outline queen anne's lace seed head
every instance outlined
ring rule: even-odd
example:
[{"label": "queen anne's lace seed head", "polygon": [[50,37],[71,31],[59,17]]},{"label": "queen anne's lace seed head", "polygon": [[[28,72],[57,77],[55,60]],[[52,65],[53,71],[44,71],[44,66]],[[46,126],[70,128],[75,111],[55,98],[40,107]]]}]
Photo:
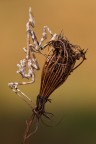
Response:
[{"label": "queen anne's lace seed head", "polygon": [[[33,17],[31,8],[29,8],[29,20],[26,25],[27,37],[27,46],[23,48],[23,50],[25,53],[25,59],[20,60],[19,64],[17,64],[18,69],[17,73],[21,75],[23,79],[24,78],[29,79],[31,78],[31,81],[25,82],[19,82],[21,83],[15,82],[14,83],[12,82],[7,85],[19,96],[32,108],[33,113],[33,117],[31,117],[31,121],[27,122],[27,126],[24,137],[24,144],[26,143],[26,139],[32,134],[29,134],[30,128],[30,126],[34,118],[34,116],[38,122],[42,115],[50,119],[49,114],[45,112],[45,105],[47,101],[50,101],[50,99],[48,98],[53,91],[63,83],[72,71],[82,64],[85,59],[85,55],[86,51],[85,52],[78,46],[70,44],[70,43],[66,37],[64,36],[63,36],[62,32],[58,35],[55,33],[54,35],[47,25],[43,27],[42,37],[40,41],[40,43],[38,40],[33,29],[35,25],[35,22],[34,17]],[[37,95],[36,107],[34,108],[33,109],[29,102],[30,101],[32,100],[17,87],[21,85],[31,84],[35,81],[35,77],[34,70],[39,70],[39,65],[35,55],[38,51],[39,54],[41,54],[46,57],[46,61],[44,67],[43,66],[43,71],[41,85],[40,92],[38,96]],[[45,49],[48,46],[50,49],[48,55],[42,53],[41,50]],[[49,41],[45,44],[44,45],[42,44],[47,38],[47,31],[48,31],[51,37]],[[82,61],[76,66],[75,67],[75,62],[80,59],[81,57],[82,59]],[[30,38],[32,39],[32,43],[31,44]],[[27,98],[27,100],[26,100],[22,98]],[[28,99],[28,103],[27,101]]]}]

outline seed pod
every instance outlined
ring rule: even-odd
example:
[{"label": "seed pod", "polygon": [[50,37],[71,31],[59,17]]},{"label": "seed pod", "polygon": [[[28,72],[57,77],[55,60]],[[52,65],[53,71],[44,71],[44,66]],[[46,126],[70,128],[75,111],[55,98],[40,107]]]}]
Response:
[{"label": "seed pod", "polygon": [[[35,107],[34,112],[38,115],[38,119],[43,113],[44,115],[46,114],[44,109],[45,105],[45,103],[49,100],[49,96],[50,96],[52,92],[65,82],[65,81],[72,71],[78,67],[85,59],[85,52],[78,46],[70,44],[68,40],[63,38],[61,35],[59,35],[57,40],[53,40],[48,43],[49,46],[54,48],[52,52],[48,57],[45,62],[44,66],[43,67],[41,79],[41,85],[39,95],[37,96],[36,109]],[[79,61],[81,57],[82,59],[82,60],[75,68],[75,64],[78,59]]]}]

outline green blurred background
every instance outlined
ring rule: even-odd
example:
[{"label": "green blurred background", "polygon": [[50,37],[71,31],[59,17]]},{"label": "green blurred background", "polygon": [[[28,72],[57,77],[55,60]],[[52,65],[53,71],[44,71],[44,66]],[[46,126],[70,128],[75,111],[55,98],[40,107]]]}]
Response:
[{"label": "green blurred background", "polygon": [[[0,143],[5,144],[21,144],[23,134],[25,127],[25,122],[31,115],[31,111],[29,107],[16,95],[8,88],[8,82],[22,81],[21,77],[16,73],[17,68],[16,64],[25,56],[22,48],[26,46],[26,29],[25,25],[28,20],[28,10],[30,5],[32,8],[36,23],[36,27],[34,30],[39,40],[40,40],[42,33],[42,29],[44,25],[48,25],[51,29],[53,33],[59,33],[63,29],[65,35],[73,44],[77,44],[86,50],[88,47],[88,53],[86,54],[87,60],[77,69],[71,75],[64,84],[51,95],[52,103],[48,103],[46,106],[47,111],[54,113],[55,117],[51,121],[47,121],[47,123],[55,125],[61,118],[62,120],[58,126],[51,128],[46,127],[41,124],[39,129],[37,133],[30,139],[30,144],[53,144],[51,143],[59,144],[57,143],[64,144],[96,144],[96,1],[94,0],[21,0],[14,1],[16,0],[0,0]],[[32,85],[23,87],[22,90],[28,94],[31,98],[34,104],[35,104],[37,94],[39,93],[41,72],[44,62],[44,58],[40,55],[36,55],[39,62],[41,69],[40,71],[36,72],[36,82]]]}]

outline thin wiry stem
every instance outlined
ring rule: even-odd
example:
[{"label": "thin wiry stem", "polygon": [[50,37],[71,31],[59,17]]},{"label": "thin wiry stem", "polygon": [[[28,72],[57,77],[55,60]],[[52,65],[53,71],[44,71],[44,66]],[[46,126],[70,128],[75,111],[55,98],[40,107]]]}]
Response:
[{"label": "thin wiry stem", "polygon": [[[37,116],[33,114],[28,122],[27,120],[26,123],[26,128],[24,134],[23,140],[23,144],[26,144],[26,142],[30,136],[34,135],[37,131],[39,126],[39,121],[37,117],[36,117]],[[35,129],[31,132],[30,132],[32,124],[35,119],[36,118],[36,125]]]}]

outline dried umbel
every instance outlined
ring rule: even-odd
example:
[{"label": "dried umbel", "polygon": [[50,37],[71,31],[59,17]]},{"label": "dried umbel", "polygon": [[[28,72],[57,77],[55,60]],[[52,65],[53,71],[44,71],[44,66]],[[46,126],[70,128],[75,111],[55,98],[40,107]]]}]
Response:
[{"label": "dried umbel", "polygon": [[[32,116],[31,116],[29,121],[26,122],[27,126],[26,130],[25,131],[23,142],[25,144],[27,139],[33,134],[35,133],[38,127],[39,120],[40,120],[42,116],[46,117],[46,118],[50,119],[50,115],[52,115],[52,113],[49,113],[45,111],[45,105],[47,101],[51,102],[51,99],[50,101],[49,97],[53,91],[57,89],[60,85],[62,85],[71,73],[72,72],[83,63],[83,62],[86,58],[85,57],[86,51],[83,50],[79,47],[81,46],[71,44],[63,35],[62,32],[58,35],[59,34],[53,34],[50,29],[46,26],[44,26],[43,31],[42,37],[40,42],[38,42],[37,38],[33,29],[35,25],[34,19],[32,15],[31,8],[29,10],[29,20],[26,26],[27,30],[27,48],[24,48],[24,50],[26,54],[26,58],[20,61],[20,64],[16,64],[19,68],[18,74],[19,72],[23,78],[28,78],[26,79],[32,78],[32,81],[30,82],[25,82],[19,83],[17,82],[13,83],[9,83],[10,88],[16,93],[20,96],[23,96],[27,98],[27,99],[28,100],[22,99],[29,104],[30,103],[26,100],[32,101],[31,100],[27,95],[26,96],[23,92],[22,93],[18,87],[20,85],[30,84],[34,82],[35,79],[34,70],[35,69],[39,70],[39,66],[35,56],[35,53],[39,53],[46,57],[46,60],[42,71],[41,82],[40,91],[37,97],[36,104],[35,108],[32,108]],[[32,132],[34,133],[30,133],[29,134],[31,125],[34,119],[36,120],[36,127],[35,131]],[[43,41],[47,38],[47,34],[46,31],[47,31],[50,33],[51,37],[50,41],[49,41],[44,45],[42,45]],[[48,54],[44,54],[40,51],[48,47],[50,49]],[[79,61],[81,62],[77,65],[76,66],[76,61],[80,60]],[[26,68],[28,65],[28,74],[26,74]],[[31,38],[33,42],[33,45],[31,44],[30,39]]]}]

